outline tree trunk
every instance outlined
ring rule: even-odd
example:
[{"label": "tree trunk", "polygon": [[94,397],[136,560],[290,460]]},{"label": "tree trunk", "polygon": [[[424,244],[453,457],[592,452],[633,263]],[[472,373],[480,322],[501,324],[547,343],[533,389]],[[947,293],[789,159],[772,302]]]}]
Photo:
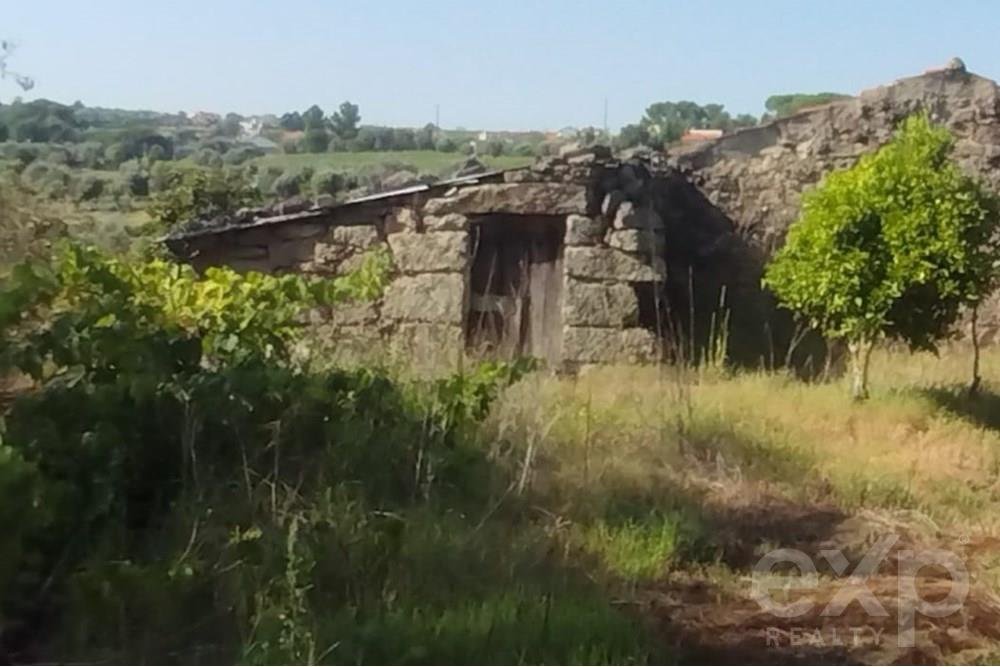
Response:
[{"label": "tree trunk", "polygon": [[869,398],[868,379],[871,353],[873,349],[873,342],[868,340],[862,340],[848,343],[850,362],[851,382],[851,393],[853,400],[862,401]]},{"label": "tree trunk", "polygon": [[969,395],[974,396],[977,394],[981,383],[980,370],[980,348],[978,338],[978,303],[972,308],[971,321],[971,334],[973,349],[973,361],[972,378],[969,389]]}]

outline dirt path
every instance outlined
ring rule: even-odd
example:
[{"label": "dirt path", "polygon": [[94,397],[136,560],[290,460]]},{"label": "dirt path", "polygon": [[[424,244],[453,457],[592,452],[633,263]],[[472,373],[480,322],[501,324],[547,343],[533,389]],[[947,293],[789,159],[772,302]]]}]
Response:
[{"label": "dirt path", "polygon": [[[679,660],[690,663],[867,664],[939,664],[943,662],[991,662],[1000,657],[1000,599],[992,592],[987,569],[1000,561],[1000,540],[987,536],[963,538],[946,532],[915,512],[845,514],[831,505],[793,502],[764,485],[731,480],[724,484],[710,480],[704,497],[716,521],[723,567],[676,571],[635,595],[639,612],[652,621]],[[766,591],[781,606],[799,601],[801,612],[786,618],[764,609],[753,596],[754,568],[762,556],[777,549],[794,549],[816,565],[817,578],[800,589],[783,589],[776,580]],[[868,576],[855,577],[857,567],[869,559]],[[968,570],[968,593],[963,595],[960,570]],[[943,615],[935,618],[918,612],[925,608],[935,614],[934,603]],[[798,572],[797,567],[785,563],[785,572]],[[834,551],[845,556],[841,563]],[[913,627],[912,641],[906,629]]]}]

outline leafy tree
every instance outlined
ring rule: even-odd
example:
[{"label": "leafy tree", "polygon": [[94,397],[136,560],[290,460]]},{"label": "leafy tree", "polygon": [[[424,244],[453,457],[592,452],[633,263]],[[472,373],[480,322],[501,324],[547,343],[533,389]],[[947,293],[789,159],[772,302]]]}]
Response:
[{"label": "leafy tree", "polygon": [[392,131],[392,136],[390,150],[413,150],[417,148],[416,138],[413,130],[406,128],[394,128]]},{"label": "leafy tree", "polygon": [[243,118],[240,115],[233,113],[227,113],[224,118],[219,121],[216,131],[219,135],[231,138],[237,138],[241,133],[242,129],[240,124]]},{"label": "leafy tree", "polygon": [[333,131],[338,137],[347,140],[353,139],[358,133],[358,129],[361,118],[358,105],[345,101],[339,107],[338,111],[334,113],[331,119],[331,123]]},{"label": "leafy tree", "polygon": [[233,213],[240,208],[259,202],[259,193],[250,183],[245,173],[239,170],[190,168],[175,170],[167,180],[167,187],[152,196],[148,209],[149,214],[164,227],[168,229],[189,223],[205,220],[210,220]]},{"label": "leafy tree", "polygon": [[368,151],[375,150],[376,146],[376,141],[378,133],[376,128],[369,126],[365,126],[360,129],[356,137],[350,143],[351,151]]},{"label": "leafy tree", "polygon": [[326,125],[325,114],[321,107],[314,104],[302,114],[303,125],[303,129],[307,131],[311,129],[324,128],[324,130]]},{"label": "leafy tree", "polygon": [[437,131],[433,123],[429,123],[416,132],[416,147],[420,150],[435,150],[435,138]]},{"label": "leafy tree", "polygon": [[312,153],[321,153],[327,150],[330,138],[327,128],[327,122],[323,110],[317,105],[312,105],[302,116],[304,124],[305,132],[300,142],[300,147],[303,152]]},{"label": "leafy tree", "polygon": [[40,99],[28,102],[16,101],[12,104],[0,107],[0,122],[8,128],[10,137],[17,141],[32,142],[70,142],[78,140],[80,127],[72,107],[48,100]]},{"label": "leafy tree", "polygon": [[850,97],[844,94],[827,92],[812,94],[800,93],[776,95],[770,96],[765,102],[765,108],[776,117],[791,115],[804,108],[814,106],[826,104],[833,101]]},{"label": "leafy tree", "polygon": [[303,152],[310,153],[320,153],[325,152],[328,148],[330,140],[330,135],[324,127],[313,127],[307,129],[301,140],[301,148]]},{"label": "leafy tree", "polygon": [[995,286],[997,274],[994,264],[998,251],[998,201],[948,159],[953,140],[946,129],[933,126],[924,114],[907,118],[893,140],[849,169],[831,173],[817,189],[804,195],[802,217],[790,228],[787,242],[767,268],[765,282],[783,305],[800,314],[825,335],[845,340],[850,354],[853,396],[860,399],[867,395],[869,358],[874,344],[882,338],[899,339],[915,349],[934,349],[937,341],[947,334],[963,306],[976,306]]},{"label": "leafy tree", "polygon": [[721,104],[713,103],[701,105],[691,101],[682,101],[674,102],[666,101],[652,104],[647,108],[644,116],[638,124],[627,125],[622,128],[616,142],[622,148],[643,145],[661,146],[679,140],[687,130],[694,128],[728,130],[755,125],[758,119],[748,114],[741,114],[734,119]]},{"label": "leafy tree", "polygon": [[503,154],[506,148],[506,144],[501,140],[495,139],[487,142],[484,148],[484,152],[493,157],[497,157]]},{"label": "leafy tree", "polygon": [[289,131],[301,131],[305,129],[305,125],[302,116],[299,112],[290,112],[282,115],[279,121],[279,124],[282,129]]},{"label": "leafy tree", "polygon": [[652,144],[648,129],[641,123],[639,124],[630,124],[623,127],[616,139],[616,143],[619,148],[628,148],[641,145],[647,145]]},{"label": "leafy tree", "polygon": [[704,109],[695,103],[688,101],[679,102],[658,102],[649,106],[641,122],[654,142],[658,144],[670,143],[679,139],[687,129],[694,127],[704,127],[707,117]]}]

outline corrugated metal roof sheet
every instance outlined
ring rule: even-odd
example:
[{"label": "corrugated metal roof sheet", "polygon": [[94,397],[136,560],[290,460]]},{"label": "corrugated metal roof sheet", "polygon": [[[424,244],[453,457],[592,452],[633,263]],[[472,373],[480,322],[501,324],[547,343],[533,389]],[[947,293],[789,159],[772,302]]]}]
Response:
[{"label": "corrugated metal roof sheet", "polygon": [[477,184],[483,179],[500,175],[509,170],[496,170],[478,174],[450,179],[429,184],[422,184],[386,192],[382,192],[353,199],[333,206],[315,207],[299,212],[258,217],[249,222],[209,225],[198,229],[170,234],[159,240],[164,241],[181,240],[287,222],[306,220],[325,216],[334,211],[357,205],[376,202],[419,193],[462,185]]}]

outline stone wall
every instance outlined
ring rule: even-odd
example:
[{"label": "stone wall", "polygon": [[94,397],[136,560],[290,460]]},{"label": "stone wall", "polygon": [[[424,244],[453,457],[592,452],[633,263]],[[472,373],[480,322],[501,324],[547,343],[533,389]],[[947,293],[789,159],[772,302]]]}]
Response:
[{"label": "stone wall", "polygon": [[768,252],[782,242],[788,227],[798,216],[801,193],[816,184],[828,171],[853,165],[859,157],[888,141],[900,120],[917,111],[927,111],[933,120],[946,126],[956,137],[954,157],[968,172],[982,178],[996,189],[1000,189],[1000,92],[995,82],[967,72],[958,61],[948,67],[861,92],[860,96],[831,103],[759,126],[740,131],[708,144],[682,149],[671,155],[670,164],[678,169],[733,221],[743,235]]},{"label": "stone wall", "polygon": [[[242,216],[247,223],[209,229],[172,241],[171,247],[199,268],[223,263],[239,270],[296,271],[332,277],[352,270],[365,252],[379,245],[390,249],[396,275],[379,303],[338,308],[314,318],[340,350],[380,353],[387,347],[406,357],[453,363],[464,349],[466,319],[472,297],[470,283],[476,225],[507,220],[560,220],[566,230],[554,269],[561,273],[561,284],[551,293],[559,302],[554,335],[560,340],[549,346],[562,366],[573,367],[596,363],[653,361],[662,357],[668,330],[690,332],[689,322],[669,325],[671,298],[677,314],[706,309],[717,301],[717,282],[726,279],[726,266],[739,264],[732,257],[733,225],[657,155],[618,159],[600,147],[551,158],[474,183],[439,188],[419,198],[398,197],[323,210],[306,210],[272,216],[261,210]],[[688,302],[693,271],[697,277],[698,308]]]},{"label": "stone wall", "polygon": [[[802,193],[815,186],[828,171],[853,165],[860,156],[889,141],[899,121],[917,111],[927,112],[933,121],[946,126],[956,138],[953,156],[964,169],[1000,193],[1000,88],[992,81],[967,72],[960,61],[955,60],[946,67],[862,92],[859,96],[815,108],[753,128],[746,129],[704,145],[677,149],[667,160],[731,221],[738,238],[751,249],[742,258],[760,257],[760,265],[783,242],[788,229],[799,213]],[[986,339],[993,340],[1000,331],[1000,299],[993,299],[980,317]],[[752,281],[754,272],[751,260],[738,272],[734,264],[729,269],[744,277],[743,282]]]}]

